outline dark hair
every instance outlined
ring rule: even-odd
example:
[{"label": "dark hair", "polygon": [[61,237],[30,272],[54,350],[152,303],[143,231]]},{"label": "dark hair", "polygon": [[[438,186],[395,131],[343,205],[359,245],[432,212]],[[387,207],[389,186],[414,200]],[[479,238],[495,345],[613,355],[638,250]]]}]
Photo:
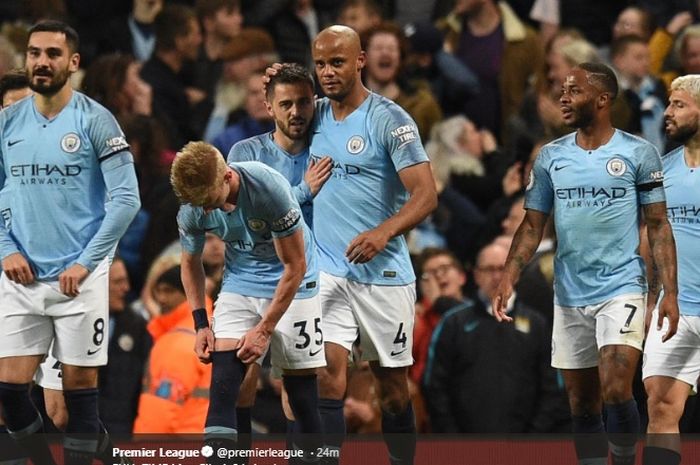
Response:
[{"label": "dark hair", "polygon": [[240,9],[240,4],[239,0],[197,0],[195,6],[197,15],[200,19],[212,17],[220,10],[225,9],[228,13],[236,9]]},{"label": "dark hair", "polygon": [[376,1],[372,0],[347,0],[340,6],[340,14],[344,13],[347,9],[355,7],[361,7],[367,10],[370,15],[376,15],[383,18],[383,13],[382,9]]},{"label": "dark hair", "polygon": [[161,284],[165,284],[170,286],[178,290],[184,294],[185,293],[183,284],[181,278],[181,268],[179,264],[170,268],[165,271],[156,279],[155,284],[157,285]]},{"label": "dark hair", "polygon": [[577,65],[576,67],[585,71],[589,76],[589,80],[602,87],[603,90],[611,94],[611,100],[613,100],[617,97],[619,88],[617,79],[612,69],[604,64],[587,62]]},{"label": "dark hair", "polygon": [[155,50],[164,51],[174,50],[176,38],[187,35],[189,32],[190,22],[197,19],[193,10],[185,5],[166,5],[156,17],[154,21],[154,27],[156,42]]},{"label": "dark hair", "polygon": [[265,97],[269,100],[274,94],[275,87],[279,84],[307,84],[313,92],[314,88],[314,79],[306,68],[296,63],[283,63],[281,68],[277,70],[277,73],[271,77],[265,88]]},{"label": "dark hair", "polygon": [[118,116],[125,111],[125,97],[123,90],[127,77],[128,67],[136,61],[132,56],[124,54],[116,53],[98,57],[87,69],[81,86],[84,93],[98,102],[103,105],[113,113]]},{"label": "dark hair", "polygon": [[73,53],[77,52],[79,48],[79,37],[76,31],[70,26],[62,21],[52,20],[45,20],[37,23],[30,28],[28,32],[28,39],[33,34],[39,32],[45,32],[64,33],[69,50]]},{"label": "dark hair", "polygon": [[416,260],[416,265],[419,272],[422,272],[424,266],[427,261],[438,256],[447,256],[455,267],[461,272],[465,272],[464,266],[453,252],[445,248],[433,247],[426,247],[418,256]]},{"label": "dark hair", "polygon": [[640,36],[633,34],[628,34],[630,35],[625,35],[613,40],[610,46],[610,57],[613,59],[625,53],[630,45],[640,43],[646,45],[648,44],[647,40]]},{"label": "dark hair", "polygon": [[24,69],[12,69],[0,78],[0,107],[6,93],[10,91],[29,88],[30,82],[26,72]]}]

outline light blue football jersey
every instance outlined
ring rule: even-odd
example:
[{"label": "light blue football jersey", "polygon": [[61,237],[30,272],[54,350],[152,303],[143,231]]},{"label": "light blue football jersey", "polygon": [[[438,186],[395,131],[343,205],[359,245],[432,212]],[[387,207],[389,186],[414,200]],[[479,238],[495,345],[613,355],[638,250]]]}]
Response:
[{"label": "light blue football jersey", "polygon": [[401,236],[391,239],[384,250],[366,264],[351,264],[344,255],[348,245],[358,234],[373,229],[396,213],[409,198],[397,172],[405,168],[428,161],[414,121],[406,112],[393,102],[371,92],[363,103],[341,122],[334,119],[330,101],[326,98],[319,101],[316,108],[316,119],[312,129],[311,158],[318,160],[329,155],[333,160],[332,175],[314,199],[314,233],[318,248],[320,269],[332,275],[368,284],[391,285],[405,285],[415,281],[405,238]]},{"label": "light blue football jersey", "polygon": [[638,253],[639,239],[640,205],[664,201],[662,164],[657,151],[652,145],[642,139],[617,129],[609,142],[595,150],[584,150],[576,144],[574,132],[544,146],[535,161],[526,193],[525,208],[553,214],[558,244],[554,262],[555,272],[555,301],[558,305],[571,307],[593,305],[622,294],[647,292],[644,265]]},{"label": "light blue football jersey", "polygon": [[273,168],[284,176],[290,183],[295,197],[301,207],[304,219],[309,227],[313,227],[312,219],[313,211],[312,204],[313,198],[309,186],[304,180],[304,175],[308,166],[309,156],[309,148],[298,154],[294,155],[290,154],[276,144],[274,140],[273,131],[244,140],[235,144],[228,153],[227,163],[246,161],[258,161]]},{"label": "light blue football jersey", "polygon": [[310,298],[318,292],[318,267],[316,261],[314,243],[309,229],[302,218],[300,207],[293,194],[289,182],[277,171],[259,162],[237,162],[228,165],[240,175],[240,189],[235,210],[228,212],[217,209],[205,215],[203,208],[186,204],[181,206],[177,219],[181,242],[184,250],[191,254],[200,254],[203,250],[206,232],[210,232],[222,238],[226,245],[226,255],[222,291],[258,298],[272,298],[283,271],[283,266],[276,253],[272,238],[282,238],[290,235],[299,229],[303,229],[307,271],[295,298]]},{"label": "light blue football jersey", "polygon": [[20,251],[28,260],[38,280],[53,280],[68,267],[77,262],[92,271],[102,259],[113,253],[119,240],[140,207],[137,182],[131,154],[125,138],[114,117],[104,107],[81,93],[74,92],[69,102],[53,119],[47,119],[36,110],[34,96],[22,100],[0,112],[0,187],[2,191],[2,223],[0,227],[0,256],[4,257]]},{"label": "light blue football jersey", "polygon": [[663,157],[664,183],[667,205],[667,216],[672,227],[677,249],[678,279],[679,291],[678,300],[681,313],[687,315],[700,316],[700,168],[688,168],[685,161],[684,152],[684,147],[680,147]]}]

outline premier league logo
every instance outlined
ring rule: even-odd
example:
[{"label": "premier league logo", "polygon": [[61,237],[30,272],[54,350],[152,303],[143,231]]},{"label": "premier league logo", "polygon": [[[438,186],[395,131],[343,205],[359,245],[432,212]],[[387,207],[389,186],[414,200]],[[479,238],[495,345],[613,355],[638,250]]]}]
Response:
[{"label": "premier league logo", "polygon": [[623,175],[626,171],[627,167],[625,161],[620,158],[611,158],[607,163],[606,168],[608,173],[612,176],[618,177]]},{"label": "premier league logo", "polygon": [[75,153],[79,149],[81,145],[81,141],[79,137],[76,133],[69,133],[64,135],[61,141],[61,146],[62,150],[68,153]]}]

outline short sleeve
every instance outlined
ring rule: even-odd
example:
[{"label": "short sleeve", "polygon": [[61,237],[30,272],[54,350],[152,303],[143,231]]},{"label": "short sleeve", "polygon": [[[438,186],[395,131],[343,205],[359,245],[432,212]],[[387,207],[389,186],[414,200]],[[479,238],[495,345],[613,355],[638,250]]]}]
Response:
[{"label": "short sleeve", "polygon": [[415,121],[402,108],[392,103],[381,111],[375,121],[379,121],[379,137],[390,156],[395,168],[397,172],[410,166],[430,161],[425,151]]},{"label": "short sleeve", "polygon": [[199,221],[200,215],[197,214],[197,209],[200,208],[185,204],[180,207],[177,217],[178,228],[181,245],[186,252],[192,255],[201,254],[204,248],[205,240],[205,232]]},{"label": "short sleeve", "polygon": [[125,136],[114,117],[108,111],[101,109],[90,117],[89,136],[97,155],[98,160],[103,161],[122,151],[129,149],[129,145],[126,140]]},{"label": "short sleeve", "polygon": [[553,185],[548,171],[544,163],[549,159],[544,148],[537,156],[532,168],[526,188],[525,201],[524,208],[529,209],[536,210],[547,214],[551,212],[553,203]]},{"label": "short sleeve", "polygon": [[663,186],[663,167],[661,159],[655,147],[650,144],[644,144],[641,154],[637,171],[636,183],[640,204],[644,205],[654,203],[665,201],[665,194]]},{"label": "short sleeve", "polygon": [[227,163],[247,161],[257,161],[251,141],[247,140],[243,140],[238,142],[232,146],[228,154],[227,159]]}]

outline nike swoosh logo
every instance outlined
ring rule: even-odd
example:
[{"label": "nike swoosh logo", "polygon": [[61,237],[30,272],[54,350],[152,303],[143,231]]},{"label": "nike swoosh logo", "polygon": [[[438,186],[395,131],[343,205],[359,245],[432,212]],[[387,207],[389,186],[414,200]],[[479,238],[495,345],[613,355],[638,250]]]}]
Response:
[{"label": "nike swoosh logo", "polygon": [[8,147],[11,147],[18,143],[23,141],[25,139],[21,139],[13,141],[8,141]]},{"label": "nike swoosh logo", "polygon": [[474,321],[476,322],[473,322],[465,324],[463,328],[465,332],[470,332],[474,330],[480,323],[478,321]]},{"label": "nike swoosh logo", "polygon": [[407,350],[408,349],[404,349],[402,350],[397,352],[393,351],[391,351],[391,356],[396,356],[401,354]]},{"label": "nike swoosh logo", "polygon": [[563,165],[561,166],[555,166],[554,169],[556,171],[558,171],[571,165]]},{"label": "nike swoosh logo", "polygon": [[87,354],[88,355],[93,355],[100,351],[101,349],[101,347],[97,348],[96,350],[92,351],[88,349]]},{"label": "nike swoosh logo", "polygon": [[310,351],[309,354],[310,357],[312,357],[318,354],[322,349],[323,348],[319,348],[318,350],[314,352],[315,351]]},{"label": "nike swoosh logo", "polygon": [[636,332],[635,330],[626,330],[620,329],[619,333],[622,334],[626,334]]}]

